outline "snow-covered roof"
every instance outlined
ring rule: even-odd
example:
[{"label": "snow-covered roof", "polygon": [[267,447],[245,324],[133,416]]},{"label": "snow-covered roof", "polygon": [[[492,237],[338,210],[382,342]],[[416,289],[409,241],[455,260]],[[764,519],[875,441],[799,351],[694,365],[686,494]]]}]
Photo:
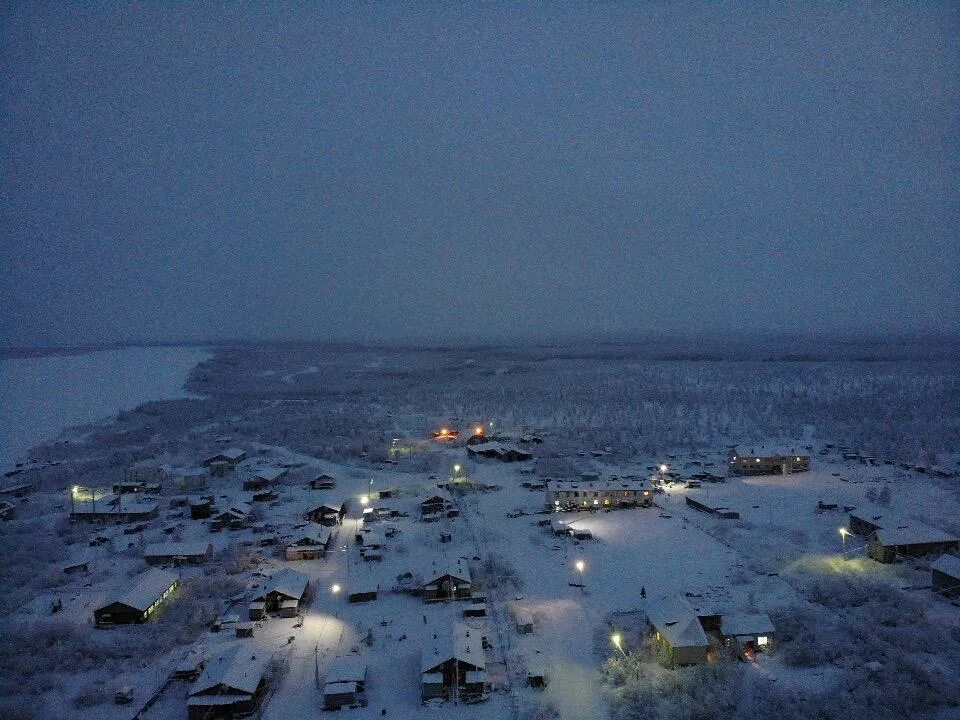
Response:
[{"label": "snow-covered roof", "polygon": [[261,479],[268,482],[273,482],[287,474],[287,469],[278,467],[270,467],[257,470],[250,478]]},{"label": "snow-covered roof", "polygon": [[768,615],[761,613],[737,613],[723,616],[721,620],[721,634],[726,635],[738,636],[759,635],[770,635],[774,633],[774,626]]},{"label": "snow-covered roof", "polygon": [[263,678],[270,660],[270,654],[263,650],[252,650],[237,647],[226,652],[207,663],[200,677],[195,681],[190,690],[190,697],[221,685],[241,693],[254,694]]},{"label": "snow-covered roof", "polygon": [[930,565],[931,569],[945,574],[951,577],[960,579],[960,557],[945,554]]},{"label": "snow-covered roof", "polygon": [[258,599],[271,592],[276,592],[291,598],[298,599],[302,597],[309,582],[308,576],[290,568],[284,568],[271,576],[266,580],[264,592],[258,596]]},{"label": "snow-covered roof", "polygon": [[354,693],[358,691],[358,683],[354,681],[339,681],[335,682],[329,682],[325,683],[323,691],[324,695],[340,695]]},{"label": "snow-covered roof", "polygon": [[154,569],[147,572],[140,578],[136,586],[116,601],[119,603],[144,612],[178,580],[178,576],[172,573],[158,569]]},{"label": "snow-covered roof", "polygon": [[905,523],[895,525],[889,524],[879,528],[875,531],[878,540],[882,546],[901,546],[934,543],[957,542],[958,538],[942,530],[907,520]]},{"label": "snow-covered roof", "polygon": [[365,662],[359,655],[352,654],[341,656],[336,658],[327,671],[325,677],[325,683],[344,682],[365,682],[367,673],[367,666]]},{"label": "snow-covered roof", "polygon": [[561,480],[547,481],[547,486],[548,490],[561,491],[578,490],[585,491],[606,491],[629,490],[639,491],[645,488],[643,483],[608,480],[607,481]]},{"label": "snow-covered roof", "polygon": [[686,601],[678,597],[669,596],[664,598],[656,599],[649,603],[647,613],[648,620],[672,647],[709,647],[709,642],[695,612]]},{"label": "snow-covered roof", "polygon": [[489,453],[498,455],[512,452],[527,455],[532,455],[529,451],[522,449],[496,441],[490,441],[467,446],[468,453],[477,454],[485,454]]},{"label": "snow-covered roof", "polygon": [[435,670],[437,666],[450,660],[454,659],[461,663],[465,663],[481,670],[485,669],[485,658],[482,646],[482,632],[472,628],[462,623],[455,623],[450,627],[442,628],[435,633],[437,637],[430,650],[424,651],[421,657],[421,673],[428,674]]},{"label": "snow-covered roof", "polygon": [[211,544],[208,542],[199,541],[195,542],[181,542],[155,543],[146,545],[144,549],[144,557],[156,557],[179,556],[190,557],[206,555],[211,550]]},{"label": "snow-covered roof", "polygon": [[422,573],[423,577],[430,578],[426,584],[431,584],[432,582],[448,575],[468,583],[472,581],[469,568],[463,560],[458,559],[457,561],[445,564],[435,565]]}]

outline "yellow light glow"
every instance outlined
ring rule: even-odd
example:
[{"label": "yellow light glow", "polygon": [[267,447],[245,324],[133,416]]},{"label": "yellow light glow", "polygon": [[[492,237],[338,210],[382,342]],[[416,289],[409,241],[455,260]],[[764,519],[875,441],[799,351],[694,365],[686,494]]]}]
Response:
[{"label": "yellow light glow", "polygon": [[843,536],[850,534],[850,532],[847,528],[843,527],[839,528],[839,533]]},{"label": "yellow light glow", "polygon": [[360,500],[361,504],[365,506],[369,504],[369,497],[366,495],[362,496],[361,496]]},{"label": "yellow light glow", "polygon": [[484,428],[481,426],[477,426],[475,429],[475,434],[479,435],[483,435],[484,433]]},{"label": "yellow light glow", "polygon": [[611,637],[611,641],[616,647],[620,648],[622,640],[622,636],[618,633],[614,633]]},{"label": "yellow light glow", "polygon": [[575,564],[575,568],[576,568],[578,572],[582,573],[583,572],[585,568],[585,564],[583,560],[578,560]]},{"label": "yellow light glow", "polygon": [[341,588],[342,587],[338,584],[333,584],[331,588],[331,593],[336,594],[340,592]]},{"label": "yellow light glow", "polygon": [[455,473],[459,473],[461,470],[461,465],[457,464],[456,463],[453,467],[453,469]]},{"label": "yellow light glow", "polygon": [[757,639],[757,645],[762,647],[768,645],[770,639],[766,636],[758,636]]}]

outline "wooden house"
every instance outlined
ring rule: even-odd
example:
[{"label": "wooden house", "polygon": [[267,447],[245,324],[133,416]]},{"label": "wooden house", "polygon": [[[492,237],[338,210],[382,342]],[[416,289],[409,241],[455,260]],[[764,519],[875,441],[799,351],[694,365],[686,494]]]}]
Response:
[{"label": "wooden house", "polygon": [[213,547],[211,543],[199,541],[200,542],[177,542],[148,544],[144,549],[144,558],[147,563],[152,565],[167,564],[199,564],[209,561],[213,555]]},{"label": "wooden house", "polygon": [[309,481],[309,487],[316,490],[333,489],[336,483],[335,478],[327,474],[323,473],[312,477]]},{"label": "wooden house", "polygon": [[720,632],[728,648],[742,659],[752,660],[756,653],[772,650],[775,631],[773,624],[768,615],[760,613],[723,614],[720,624]]},{"label": "wooden house", "polygon": [[120,495],[105,495],[98,497],[76,497],[72,500],[70,516],[71,521],[107,524],[117,524],[139,522],[146,522],[159,516],[159,503],[155,501],[146,501],[138,502],[128,499],[122,500]]},{"label": "wooden house", "polygon": [[957,551],[960,546],[960,538],[935,528],[911,521],[900,521],[896,524],[885,522],[884,526],[874,530],[868,538],[868,556],[882,563],[893,563],[900,557],[920,557],[934,554],[939,555]]},{"label": "wooden house", "polygon": [[433,602],[449,600],[470,600],[473,587],[470,572],[465,562],[459,560],[448,567],[438,568],[433,568],[427,577],[430,577],[421,587],[421,596],[425,602]]},{"label": "wooden house", "polygon": [[367,680],[368,667],[359,655],[352,654],[338,657],[333,661],[327,670],[324,678],[323,697],[323,710],[338,710],[344,707],[364,707],[368,704],[365,691]]},{"label": "wooden house", "polygon": [[378,599],[379,585],[372,581],[358,579],[354,585],[347,593],[347,601],[350,603],[359,603],[375,601]]},{"label": "wooden house", "polygon": [[945,554],[931,564],[932,586],[932,591],[946,597],[960,597],[960,557]]},{"label": "wooden house", "polygon": [[190,688],[188,696],[188,720],[210,720],[214,718],[230,718],[250,715],[258,709],[267,690],[267,673],[271,658],[269,652],[260,648],[254,649],[239,645],[206,663],[199,677]]},{"label": "wooden house", "polygon": [[287,469],[278,467],[271,467],[267,468],[261,468],[245,479],[242,486],[244,491],[263,490],[274,485],[288,473]]},{"label": "wooden house", "polygon": [[289,538],[285,550],[285,556],[287,560],[305,560],[323,558],[332,544],[334,533],[330,528],[316,523],[311,523],[299,529],[297,533]]},{"label": "wooden house", "polygon": [[695,610],[683,599],[679,597],[670,596],[650,601],[647,611],[647,622],[653,634],[659,661],[667,667],[707,663],[710,649],[710,642]]},{"label": "wooden house", "polygon": [[524,461],[532,459],[533,454],[525,450],[496,441],[490,441],[488,442],[475,444],[467,446],[468,455],[475,458],[479,457],[496,459],[505,462],[515,462]]},{"label": "wooden house", "polygon": [[266,611],[271,612],[284,610],[284,603],[288,609],[292,603],[295,615],[309,585],[309,576],[289,568],[284,568],[266,579],[259,592],[253,596],[253,601],[264,601]]},{"label": "wooden house", "polygon": [[216,453],[206,458],[202,461],[202,465],[208,468],[215,463],[227,463],[228,465],[235,466],[244,461],[247,457],[247,453],[241,449],[237,448],[230,448]]},{"label": "wooden house", "polygon": [[245,528],[249,525],[251,520],[252,508],[248,503],[242,502],[233,502],[227,509],[212,516],[210,522],[210,530],[217,531],[224,529],[238,530]]},{"label": "wooden house", "polygon": [[305,514],[306,519],[319,523],[326,526],[332,526],[340,524],[346,512],[346,502],[338,504],[325,503],[309,510]]},{"label": "wooden house", "polygon": [[144,622],[179,585],[179,578],[172,573],[154,569],[141,576],[135,586],[116,600],[94,610],[95,623],[99,626],[136,623]]},{"label": "wooden house", "polygon": [[434,698],[461,699],[465,701],[481,699],[488,694],[490,688],[486,674],[486,663],[481,632],[460,623],[454,623],[451,627],[433,631],[433,637],[428,649],[421,654],[421,697],[424,702]]}]

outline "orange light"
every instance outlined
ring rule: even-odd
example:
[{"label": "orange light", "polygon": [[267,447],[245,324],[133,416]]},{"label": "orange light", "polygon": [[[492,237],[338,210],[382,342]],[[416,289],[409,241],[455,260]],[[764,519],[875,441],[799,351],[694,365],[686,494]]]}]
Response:
[{"label": "orange light", "polygon": [[484,433],[484,428],[481,426],[477,426],[475,429],[475,434],[479,435],[483,435]]},{"label": "orange light", "polygon": [[449,432],[447,428],[441,428],[440,433],[441,435],[445,435]]}]

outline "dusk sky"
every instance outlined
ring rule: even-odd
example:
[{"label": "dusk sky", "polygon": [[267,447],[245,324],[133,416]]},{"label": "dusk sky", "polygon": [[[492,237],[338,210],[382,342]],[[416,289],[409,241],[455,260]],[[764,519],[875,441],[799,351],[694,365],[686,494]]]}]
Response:
[{"label": "dusk sky", "polygon": [[63,344],[132,340],[267,338],[386,340],[524,339],[576,334],[624,335],[649,331],[755,330],[960,331],[960,2],[804,4],[491,5],[419,4],[5,3],[0,13],[0,345]]}]

